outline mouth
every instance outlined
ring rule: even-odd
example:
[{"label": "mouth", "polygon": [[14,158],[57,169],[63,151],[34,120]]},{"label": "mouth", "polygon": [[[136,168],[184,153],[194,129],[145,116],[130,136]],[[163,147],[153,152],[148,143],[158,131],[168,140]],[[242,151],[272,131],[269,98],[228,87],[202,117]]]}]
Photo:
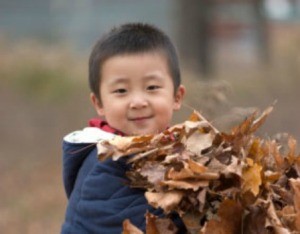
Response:
[{"label": "mouth", "polygon": [[143,116],[141,117],[137,117],[129,118],[129,121],[138,122],[143,121],[149,119],[150,119],[154,116]]}]

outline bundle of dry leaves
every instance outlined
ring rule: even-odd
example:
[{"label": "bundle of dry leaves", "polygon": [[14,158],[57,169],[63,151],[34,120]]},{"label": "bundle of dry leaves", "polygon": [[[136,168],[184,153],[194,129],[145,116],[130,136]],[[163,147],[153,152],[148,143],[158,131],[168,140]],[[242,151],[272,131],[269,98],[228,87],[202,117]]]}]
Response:
[{"label": "bundle of dry leaves", "polygon": [[[154,207],[163,209],[166,215],[175,210],[180,215],[186,226],[189,233],[218,233],[222,234],[237,233],[300,233],[300,155],[296,155],[296,140],[291,137],[283,144],[275,140],[259,138],[253,134],[261,125],[272,110],[270,106],[258,118],[255,112],[238,126],[232,129],[231,133],[220,132],[216,129],[198,113],[194,112],[186,122],[171,127],[162,133],[155,135],[149,135],[133,137],[117,137],[110,141],[102,142],[98,144],[99,159],[103,160],[111,156],[116,161],[121,157],[128,157],[128,163],[132,164],[132,169],[127,173],[131,181],[131,186],[145,189],[145,195],[149,203]],[[176,229],[168,218],[160,219],[148,213],[146,217],[147,222],[146,233],[175,233]],[[123,222],[123,233],[143,233],[131,224],[129,219]]]}]

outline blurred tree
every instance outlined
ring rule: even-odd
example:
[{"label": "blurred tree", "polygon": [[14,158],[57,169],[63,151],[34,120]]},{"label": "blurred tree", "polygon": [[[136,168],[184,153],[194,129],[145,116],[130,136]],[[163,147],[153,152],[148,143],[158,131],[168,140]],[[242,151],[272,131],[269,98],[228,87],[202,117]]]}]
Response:
[{"label": "blurred tree", "polygon": [[211,36],[210,30],[211,28],[210,23],[212,19],[211,9],[212,5],[212,1],[191,0],[187,1],[183,0],[178,0],[180,16],[179,14],[179,38],[180,52],[183,58],[187,59],[189,64],[197,71],[199,71],[206,75],[210,74],[212,70],[212,55]]},{"label": "blurred tree", "polygon": [[[266,15],[264,14],[263,7],[264,0],[254,0],[250,1],[238,0],[178,0],[179,16],[179,27],[178,31],[179,49],[181,55],[194,70],[204,75],[204,77],[209,78],[215,69],[214,58],[214,50],[215,46],[213,45],[215,37],[221,37],[230,34],[231,39],[233,39],[244,29],[252,28],[255,40],[255,46],[257,49],[257,57],[262,59],[262,62],[267,62],[269,57],[268,36]],[[241,12],[238,14],[240,18],[230,15],[232,11],[219,11],[223,7],[227,9],[235,5],[240,5],[244,5],[243,10],[247,8],[251,15],[246,15]],[[227,22],[222,21],[221,13],[226,15]],[[217,30],[222,31],[222,34]]]},{"label": "blurred tree", "polygon": [[253,18],[254,16],[254,26],[256,30],[257,42],[257,47],[258,55],[261,60],[262,63],[267,63],[269,60],[269,47],[268,26],[267,18],[263,11],[264,7],[264,0],[253,0],[254,13]]}]

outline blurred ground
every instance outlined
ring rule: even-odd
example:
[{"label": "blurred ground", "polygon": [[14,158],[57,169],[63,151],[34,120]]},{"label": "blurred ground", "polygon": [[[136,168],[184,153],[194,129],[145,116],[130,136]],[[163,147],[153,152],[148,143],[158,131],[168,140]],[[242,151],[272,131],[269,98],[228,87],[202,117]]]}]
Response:
[{"label": "blurred ground", "polygon": [[[1,115],[0,128],[0,189],[1,196],[0,205],[0,233],[59,233],[60,227],[63,220],[66,202],[61,179],[61,140],[66,133],[86,126],[87,120],[95,115],[89,103],[87,83],[87,58],[72,54],[66,47],[49,47],[30,42],[26,42],[17,46],[13,46],[7,41],[1,41],[0,46],[0,111]],[[298,122],[300,115],[300,111],[298,101],[300,97],[300,31],[292,27],[277,27],[272,30],[274,40],[271,44],[272,58],[267,66],[262,64],[241,59],[238,53],[233,53],[228,47],[224,47],[218,54],[218,69],[211,81],[204,81],[197,75],[187,69],[183,70],[184,83],[187,87],[188,93],[185,106],[180,113],[176,114],[176,122],[183,121],[192,111],[190,107],[198,110],[221,129],[227,129],[241,120],[255,109],[263,109],[277,100],[274,111],[261,130],[260,134],[267,137],[280,132],[286,132],[290,133],[300,140],[300,126]]]}]

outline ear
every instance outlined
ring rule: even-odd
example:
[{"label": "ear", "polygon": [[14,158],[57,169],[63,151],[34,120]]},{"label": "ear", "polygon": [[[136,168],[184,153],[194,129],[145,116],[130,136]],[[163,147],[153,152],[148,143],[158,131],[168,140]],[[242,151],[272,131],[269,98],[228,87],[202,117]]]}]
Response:
[{"label": "ear", "polygon": [[97,96],[93,93],[90,94],[90,99],[96,111],[99,116],[104,116],[104,109],[101,103],[101,102]]},{"label": "ear", "polygon": [[173,110],[175,110],[175,111],[180,109],[182,102],[184,96],[186,91],[185,87],[182,85],[180,85],[177,89],[176,93],[175,94],[174,102],[173,106]]}]

